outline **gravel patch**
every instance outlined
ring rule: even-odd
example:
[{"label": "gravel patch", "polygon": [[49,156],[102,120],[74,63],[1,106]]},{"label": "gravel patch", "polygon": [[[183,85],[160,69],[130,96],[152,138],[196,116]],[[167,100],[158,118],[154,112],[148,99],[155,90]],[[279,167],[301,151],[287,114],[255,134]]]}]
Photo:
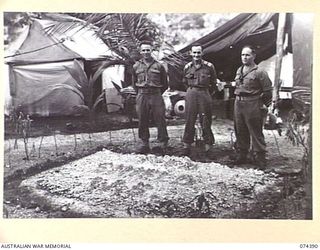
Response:
[{"label": "gravel patch", "polygon": [[193,217],[232,218],[236,217],[238,212],[248,209],[254,204],[257,197],[269,189],[277,188],[277,183],[281,180],[274,174],[252,169],[232,169],[227,166],[212,162],[208,163],[195,162],[186,157],[127,154],[116,153],[108,150],[104,150],[56,168],[45,171],[21,182],[20,188],[28,189],[32,196],[45,198],[53,209],[81,213],[85,216],[126,218],[131,217]]}]

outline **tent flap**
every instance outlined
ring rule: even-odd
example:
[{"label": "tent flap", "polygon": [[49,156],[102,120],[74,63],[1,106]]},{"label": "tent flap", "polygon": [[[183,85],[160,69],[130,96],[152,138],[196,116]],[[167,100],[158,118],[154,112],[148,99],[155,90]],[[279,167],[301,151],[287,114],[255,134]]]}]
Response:
[{"label": "tent flap", "polygon": [[66,62],[64,63],[54,63],[30,65],[18,66],[13,66],[12,70],[15,80],[15,92],[13,96],[13,104],[15,108],[27,114],[43,116],[60,115],[73,115],[75,106],[84,104],[82,93],[76,88],[77,84],[71,76],[65,69],[64,66],[73,67],[73,62]]}]

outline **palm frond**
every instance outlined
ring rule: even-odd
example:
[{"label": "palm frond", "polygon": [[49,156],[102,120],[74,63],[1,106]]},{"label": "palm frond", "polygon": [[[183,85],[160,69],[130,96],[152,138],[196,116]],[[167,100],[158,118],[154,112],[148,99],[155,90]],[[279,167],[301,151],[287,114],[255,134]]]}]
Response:
[{"label": "palm frond", "polygon": [[63,34],[70,31],[71,30],[73,30],[74,34],[81,31],[81,30],[86,28],[89,29],[91,28],[89,24],[83,20],[70,16],[71,15],[52,13],[42,13],[42,18],[48,19],[54,21],[54,22],[55,23],[50,26],[46,27],[45,31],[50,34],[58,33],[59,34]]},{"label": "palm frond", "polygon": [[95,82],[105,69],[111,66],[123,64],[127,63],[125,61],[120,59],[117,59],[115,60],[104,61],[101,65],[95,72],[92,77],[91,81]]},{"label": "palm frond", "polygon": [[[161,40],[162,34],[156,24],[149,19],[148,19],[146,14],[118,13],[114,13],[100,14],[94,13],[96,14],[88,14],[84,20],[98,28],[97,34],[109,47],[111,49],[124,58],[128,59],[132,59],[132,55],[137,55],[138,51],[139,41],[146,39],[150,39],[158,41]],[[129,51],[129,53],[125,53],[119,48],[124,47]]]},{"label": "palm frond", "polygon": [[[113,81],[111,81],[111,82],[115,88],[118,92],[119,94],[121,91],[121,87]],[[123,83],[121,80],[121,84]],[[122,85],[122,86],[123,86],[124,85]]]},{"label": "palm frond", "polygon": [[105,90],[103,90],[101,94],[97,97],[94,103],[92,108],[93,110],[93,111],[97,108],[98,104],[102,102],[103,100],[104,102]]},{"label": "palm frond", "polygon": [[73,67],[69,67],[65,66],[64,67],[74,79],[80,86],[80,88],[81,88],[85,87],[88,83],[88,79],[82,67],[82,66],[79,61],[75,59],[73,62]]}]

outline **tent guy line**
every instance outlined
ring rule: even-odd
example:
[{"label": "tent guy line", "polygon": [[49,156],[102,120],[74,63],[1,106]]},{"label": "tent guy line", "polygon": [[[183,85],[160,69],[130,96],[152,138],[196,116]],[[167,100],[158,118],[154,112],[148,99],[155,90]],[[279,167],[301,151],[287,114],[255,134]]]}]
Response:
[{"label": "tent guy line", "polygon": [[42,47],[38,49],[33,50],[24,52],[22,53],[17,53],[13,55],[6,56],[3,58],[8,58],[17,56],[30,53],[36,52],[50,47],[55,46],[64,42],[65,40],[65,38],[62,38],[59,42],[46,46]]}]

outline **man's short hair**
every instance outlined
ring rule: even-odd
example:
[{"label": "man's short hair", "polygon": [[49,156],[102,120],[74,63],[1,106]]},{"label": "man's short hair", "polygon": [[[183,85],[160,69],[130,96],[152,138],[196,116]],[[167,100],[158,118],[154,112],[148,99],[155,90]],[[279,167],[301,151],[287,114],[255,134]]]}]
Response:
[{"label": "man's short hair", "polygon": [[153,42],[150,40],[142,40],[141,42],[140,40],[139,47],[141,47],[143,45],[148,45],[153,46]]},{"label": "man's short hair", "polygon": [[201,47],[202,51],[203,49],[203,48],[201,44],[199,43],[195,43],[191,45],[190,49],[191,51],[192,47]]},{"label": "man's short hair", "polygon": [[252,52],[252,53],[256,55],[256,50],[254,46],[252,45],[246,45],[242,47],[242,51],[244,48],[249,48]]}]

